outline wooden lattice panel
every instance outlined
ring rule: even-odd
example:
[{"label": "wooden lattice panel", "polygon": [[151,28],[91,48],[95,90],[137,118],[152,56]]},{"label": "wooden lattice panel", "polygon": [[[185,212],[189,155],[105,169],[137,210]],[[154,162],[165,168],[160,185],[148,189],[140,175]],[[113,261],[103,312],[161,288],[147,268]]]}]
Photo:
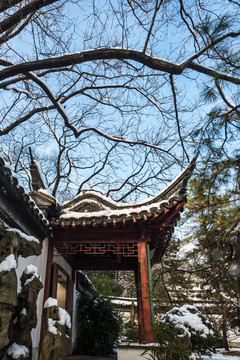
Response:
[{"label": "wooden lattice panel", "polygon": [[88,244],[81,243],[75,244],[67,243],[69,244],[63,243],[55,243],[55,245],[62,256],[75,255],[79,254],[90,255],[103,255],[108,254],[117,255],[121,255],[124,257],[138,257],[138,243],[133,243],[129,244],[129,243],[87,243]]}]

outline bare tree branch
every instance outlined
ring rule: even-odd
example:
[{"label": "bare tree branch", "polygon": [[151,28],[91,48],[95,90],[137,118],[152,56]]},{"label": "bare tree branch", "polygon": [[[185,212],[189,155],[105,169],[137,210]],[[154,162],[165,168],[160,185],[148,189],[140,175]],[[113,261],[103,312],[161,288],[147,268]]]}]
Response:
[{"label": "bare tree branch", "polygon": [[178,111],[176,95],[176,86],[173,75],[170,74],[170,82],[173,95],[174,105],[176,119],[178,131],[179,136],[181,143],[181,145],[188,161],[189,163],[189,156],[187,152],[186,151],[183,141],[181,133],[180,125],[179,120]]},{"label": "bare tree branch", "polygon": [[[198,51],[198,52],[194,54],[185,61],[180,64],[180,65],[183,69],[188,67],[189,64],[196,64],[192,62],[194,61],[193,60],[197,59],[197,58],[208,50],[212,48],[216,45],[229,37],[234,38],[238,37],[240,34],[240,30],[236,32],[231,32],[223,35],[215,40],[211,40],[211,42],[206,46],[202,49]],[[194,68],[190,66],[190,68],[194,69]],[[209,73],[205,73],[208,75],[209,75]],[[200,69],[199,70],[201,73]]]},{"label": "bare tree branch", "polygon": [[240,84],[240,78],[222,73],[209,67],[193,62],[189,59],[185,62],[180,64],[176,64],[172,62],[153,56],[145,54],[139,51],[131,49],[107,48],[98,49],[63,55],[58,57],[53,57],[49,59],[40,60],[22,63],[6,67],[6,68],[0,71],[0,80],[3,80],[9,77],[15,76],[20,73],[25,73],[30,71],[41,70],[48,68],[57,68],[65,66],[70,66],[96,60],[113,59],[123,60],[124,59],[130,59],[138,62],[152,69],[165,72],[170,74],[181,75],[184,69],[191,69],[203,74],[237,84]]},{"label": "bare tree branch", "polygon": [[25,22],[20,26],[18,27],[16,31],[13,32],[13,30],[18,26],[16,25],[11,28],[1,37],[0,38],[0,45],[8,41],[13,38],[21,32],[29,23],[35,14],[34,11],[33,13],[29,15]]},{"label": "bare tree branch", "polygon": [[117,144],[116,142],[108,151],[104,159],[104,161],[102,161],[102,166],[98,169],[93,172],[89,177],[82,182],[77,192],[78,195],[81,191],[85,183],[86,183],[90,180],[95,176],[101,172],[105,167],[107,163],[109,156],[114,149],[116,148]]},{"label": "bare tree branch", "polygon": [[223,100],[226,104],[228,106],[233,109],[237,108],[236,107],[236,105],[231,103],[227,98],[224,93],[222,88],[218,80],[215,80],[215,84]]},{"label": "bare tree branch", "polygon": [[152,20],[147,36],[144,46],[143,50],[144,54],[146,51],[150,36],[151,35],[155,20],[157,13],[160,8],[161,4],[162,4],[163,0],[159,0],[161,1],[159,3],[158,0],[156,0],[156,3],[154,12]]},{"label": "bare tree branch", "polygon": [[29,3],[23,7],[22,7],[17,11],[8,17],[7,17],[1,22],[0,23],[0,33],[2,33],[19,23],[26,17],[33,12],[35,12],[38,10],[59,0],[34,0]]},{"label": "bare tree branch", "polygon": [[24,1],[22,0],[1,0],[0,5],[0,12],[2,12]]}]

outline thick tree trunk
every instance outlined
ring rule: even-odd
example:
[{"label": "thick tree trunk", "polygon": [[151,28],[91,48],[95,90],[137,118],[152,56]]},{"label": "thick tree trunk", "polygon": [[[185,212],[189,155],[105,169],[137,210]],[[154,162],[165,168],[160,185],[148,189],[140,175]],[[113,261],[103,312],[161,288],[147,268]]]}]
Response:
[{"label": "thick tree trunk", "polygon": [[222,326],[223,342],[225,350],[229,351],[229,347],[227,335],[227,329],[226,314],[224,304],[222,304]]}]

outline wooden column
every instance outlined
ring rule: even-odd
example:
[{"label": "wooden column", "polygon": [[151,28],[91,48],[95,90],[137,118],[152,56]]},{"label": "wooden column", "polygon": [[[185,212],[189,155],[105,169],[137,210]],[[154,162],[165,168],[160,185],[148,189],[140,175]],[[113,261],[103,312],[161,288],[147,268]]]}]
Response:
[{"label": "wooden column", "polygon": [[[142,316],[141,314],[141,310],[139,316],[143,318],[143,338],[139,341],[146,344],[154,342],[154,338],[152,328],[151,306],[149,281],[148,268],[147,244],[147,235],[145,231],[143,231],[142,237],[138,244],[138,257],[139,267],[138,286],[139,292],[138,299],[139,303],[142,303]],[[142,326],[141,319],[139,324],[141,329]]]},{"label": "wooden column", "polygon": [[135,272],[135,279],[137,294],[137,304],[138,322],[138,329],[139,343],[144,343],[144,325],[143,316],[142,297],[141,285],[140,274],[140,269],[138,268]]}]

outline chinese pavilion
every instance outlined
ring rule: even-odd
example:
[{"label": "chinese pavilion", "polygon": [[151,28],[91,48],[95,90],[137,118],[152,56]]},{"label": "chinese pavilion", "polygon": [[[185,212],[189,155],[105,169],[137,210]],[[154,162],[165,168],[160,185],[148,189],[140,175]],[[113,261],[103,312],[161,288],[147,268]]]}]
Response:
[{"label": "chinese pavilion", "polygon": [[[44,299],[55,294],[54,288],[56,273],[52,266],[55,249],[65,259],[72,269],[72,282],[76,270],[134,270],[137,290],[139,337],[140,343],[153,343],[153,334],[151,329],[153,322],[153,313],[151,297],[151,266],[160,262],[181,212],[186,202],[186,185],[195,165],[195,157],[178,177],[173,180],[167,187],[155,196],[139,202],[129,203],[118,203],[94,191],[86,191],[71,200],[59,205],[56,201],[44,188],[37,167],[32,163],[31,169],[33,188],[31,195],[40,209],[44,212],[51,225],[51,236],[49,240]],[[68,297],[68,310],[72,308],[72,298]],[[70,281],[68,291],[72,291],[72,285]]]}]

